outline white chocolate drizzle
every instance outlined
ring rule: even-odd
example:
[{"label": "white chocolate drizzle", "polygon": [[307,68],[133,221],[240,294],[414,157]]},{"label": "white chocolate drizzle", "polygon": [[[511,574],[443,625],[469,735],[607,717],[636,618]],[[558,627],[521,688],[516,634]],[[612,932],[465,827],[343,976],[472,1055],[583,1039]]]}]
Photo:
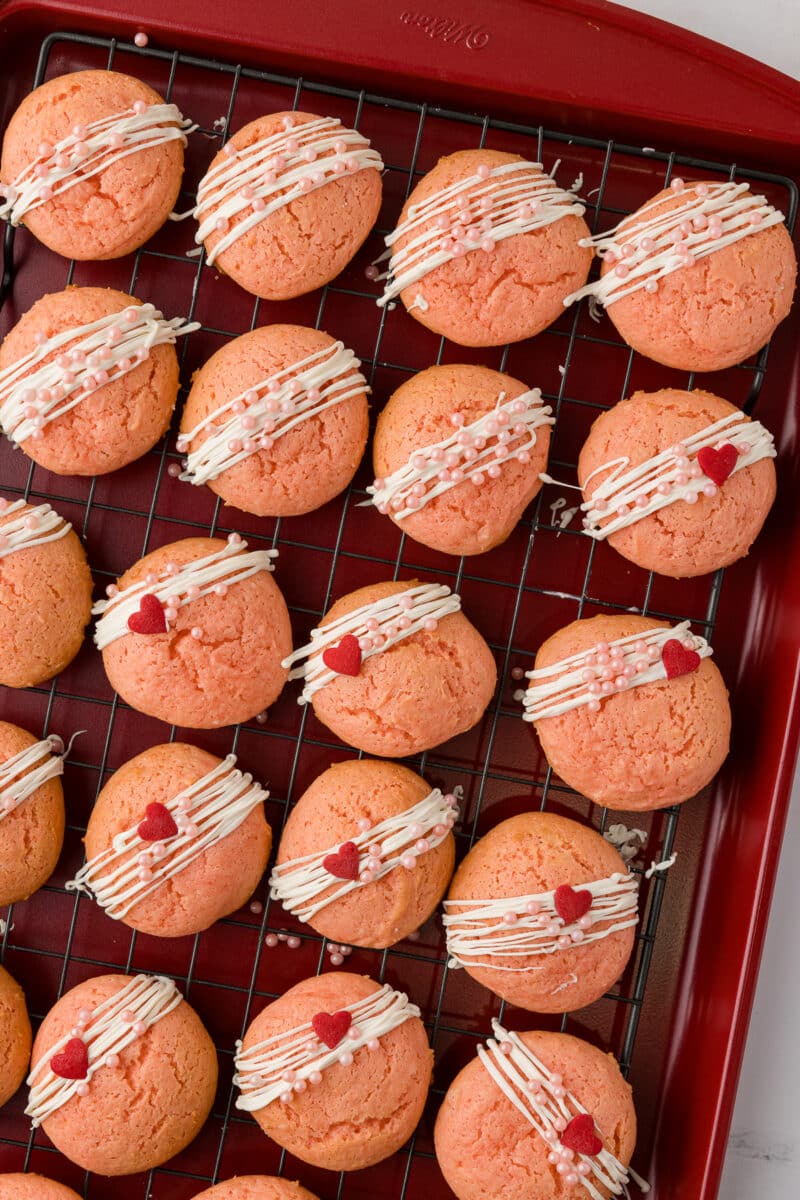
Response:
[{"label": "white chocolate drizzle", "polygon": [[180,141],[183,146],[187,146],[187,135],[198,127],[183,116],[176,105],[163,103],[149,105],[139,100],[130,109],[98,119],[81,128],[77,126],[66,136],[53,145],[42,144],[37,155],[10,184],[0,184],[0,190],[5,196],[5,203],[0,206],[0,216],[14,226],[19,225],[26,213],[39,207],[54,197],[108,169],[111,165],[133,154],[172,141]]},{"label": "white chocolate drizzle", "polygon": [[595,469],[584,482],[584,488],[595,475],[608,471],[608,475],[580,507],[585,514],[583,532],[596,540],[601,540],[680,500],[693,504],[701,494],[713,497],[719,488],[702,470],[697,460],[698,451],[707,448],[718,449],[729,443],[739,455],[730,474],[736,473],[760,460],[777,456],[773,437],[760,422],[744,420],[739,412],[724,417],[655,456],[632,468],[627,457],[618,458]]},{"label": "white chocolate drizzle", "polygon": [[[65,520],[46,503],[35,506],[29,506],[25,500],[19,500],[10,504],[0,499],[0,559],[19,550],[32,548],[58,540],[67,535],[72,528],[71,524]],[[12,520],[3,520],[10,516]]]},{"label": "white chocolate drizzle", "polygon": [[64,745],[60,738],[55,736],[37,742],[0,763],[0,821],[14,811],[30,796],[48,781],[64,774]]},{"label": "white chocolate drizzle", "polygon": [[407,463],[385,478],[376,480],[366,489],[371,497],[370,502],[382,513],[390,513],[397,520],[403,520],[445,492],[467,480],[478,487],[488,478],[497,478],[505,464],[514,461],[529,463],[531,450],[536,443],[536,430],[541,426],[553,424],[552,409],[541,404],[541,392],[538,387],[508,401],[501,392],[494,408],[466,426],[460,413],[453,413],[454,432],[445,439],[419,448],[410,457]]},{"label": "white chocolate drizzle", "polygon": [[[516,1032],[506,1031],[497,1019],[492,1019],[494,1037],[478,1047],[478,1058],[496,1085],[520,1114],[528,1121],[556,1155],[562,1150],[559,1135],[574,1118],[588,1112],[583,1105],[537,1057]],[[646,1194],[650,1186],[629,1167],[625,1166],[604,1146],[597,1155],[591,1156],[578,1152],[567,1151],[567,1165],[572,1168],[572,1186],[581,1185],[593,1200],[603,1200],[608,1191],[614,1196],[625,1195],[631,1179]],[[560,1177],[567,1183],[570,1170]],[[597,1135],[603,1140],[601,1129]]]},{"label": "white chocolate drizzle", "polygon": [[201,857],[204,852],[236,830],[269,795],[249,774],[235,768],[236,756],[231,754],[209,772],[163,804],[179,828],[174,836],[159,842],[146,841],[139,836],[137,825],[115,836],[111,847],[89,860],[72,881],[65,885],[67,890],[80,891],[92,896],[112,919],[121,920],[138,904]]},{"label": "white chocolate drizzle", "polygon": [[[586,914],[588,929],[578,922],[567,924],[558,914],[555,904],[555,889],[544,893],[505,898],[444,900],[444,923],[450,967],[483,967],[515,973],[524,973],[532,969],[529,965],[517,966],[487,961],[485,957],[509,960],[556,953],[564,949],[574,949],[636,925],[638,921],[638,884],[631,875],[616,873],[610,877],[575,885],[575,890],[590,892],[592,899],[591,907]],[[562,945],[561,938],[569,939],[569,945]]]},{"label": "white chocolate drizzle", "polygon": [[369,393],[367,382],[358,371],[361,364],[353,352],[338,341],[278,371],[235,396],[207,416],[192,429],[180,435],[178,449],[182,453],[196,437],[207,430],[209,435],[198,448],[187,455],[187,467],[179,478],[197,485],[208,482],[258,451],[271,449],[275,441],[303,422],[346,400]]},{"label": "white chocolate drizzle", "polygon": [[686,650],[693,650],[703,659],[714,653],[705,638],[689,633],[690,621],[685,621],[674,627],[661,627],[628,635],[606,644],[602,643],[545,667],[526,672],[526,678],[536,682],[524,691],[522,698],[525,710],[522,719],[531,722],[560,715],[586,705],[595,712],[601,701],[618,692],[667,678],[667,673],[661,656],[666,642],[677,639]]},{"label": "white chocolate drizzle", "polygon": [[196,206],[189,214],[199,222],[194,241],[200,246],[217,229],[223,234],[213,248],[207,249],[206,260],[209,266],[240,237],[279,209],[344,175],[367,169],[383,170],[383,161],[364,136],[333,118],[319,118],[309,122],[295,124],[293,118],[286,117],[283,130],[239,150],[230,142],[223,150],[224,159],[207,171],[198,188]]},{"label": "white chocolate drizzle", "polygon": [[563,299],[565,307],[586,296],[605,307],[626,296],[643,289],[655,294],[661,278],[760,231],[783,222],[785,216],[769,204],[763,195],[751,195],[748,183],[685,183],[677,178],[672,184],[673,193],[684,198],[682,203],[665,212],[668,197],[661,197],[648,203],[632,217],[627,217],[610,231],[581,241],[581,245],[594,247],[601,259],[617,265],[599,278]]},{"label": "white chocolate drizzle", "polygon": [[[569,215],[583,216],[585,209],[572,193],[559,187],[538,162],[509,162],[490,169],[485,165],[479,165],[476,172],[436,192],[408,210],[408,216],[385,239],[387,250],[378,261],[388,260],[387,270],[377,278],[386,280],[385,290],[376,303],[382,307],[438,267],[461,255],[480,249],[491,252],[501,240],[545,227]],[[394,246],[400,238],[410,238],[401,249],[395,251]]]},{"label": "white chocolate drizzle", "polygon": [[30,1092],[25,1114],[31,1118],[34,1129],[76,1095],[84,1095],[95,1072],[105,1066],[109,1056],[117,1056],[154,1025],[179,1006],[183,998],[173,981],[165,977],[140,974],[131,979],[115,994],[101,1003],[94,1009],[85,1025],[78,1027],[81,1040],[85,1043],[88,1055],[88,1071],[84,1080],[67,1079],[56,1075],[50,1065],[52,1058],[63,1050],[77,1033],[69,1032],[46,1051],[32,1070],[27,1080]]},{"label": "white chocolate drizzle", "polygon": [[380,989],[369,996],[340,1010],[351,1015],[352,1023],[347,1035],[334,1047],[330,1048],[318,1039],[310,1022],[273,1036],[245,1050],[239,1041],[234,1061],[236,1069],[233,1082],[242,1091],[235,1104],[238,1109],[251,1112],[263,1109],[279,1098],[286,1104],[292,1099],[293,1089],[304,1090],[307,1085],[320,1081],[318,1076],[328,1067],[344,1059],[344,1065],[351,1063],[354,1053],[369,1045],[375,1050],[379,1039],[412,1018],[420,1018],[420,1009],[408,1000],[407,995],[384,984]]},{"label": "white chocolate drizzle", "polygon": [[[271,899],[279,901],[302,922],[308,922],[322,909],[353,891],[385,876],[403,865],[402,860],[408,854],[415,858],[439,845],[446,839],[458,814],[454,795],[445,795],[438,789],[433,789],[428,795],[410,808],[346,839],[356,845],[360,856],[368,856],[369,847],[378,842],[381,848],[380,865],[371,869],[368,879],[347,880],[335,877],[323,866],[324,859],[336,853],[342,843],[324,850],[275,865],[269,879]],[[419,839],[428,844],[423,851],[414,846]]]},{"label": "white chocolate drizzle", "polygon": [[166,607],[181,608],[204,596],[215,593],[224,595],[224,590],[262,571],[272,571],[277,550],[247,552],[247,543],[238,535],[231,535],[223,548],[183,565],[169,564],[157,574],[150,574],[143,580],[127,587],[107,599],[99,601],[93,606],[92,613],[100,616],[95,628],[94,640],[98,649],[103,650],[114,641],[130,632],[127,620],[138,610],[142,597],[147,594],[154,596],[164,605],[169,601],[178,601]]},{"label": "white chocolate drizzle", "polygon": [[444,584],[418,584],[358,608],[337,619],[311,631],[311,641],[283,660],[282,666],[290,669],[289,680],[304,679],[304,686],[297,703],[307,704],[316,692],[337,678],[337,673],[326,666],[322,657],[324,651],[335,646],[347,635],[357,637],[361,650],[362,662],[373,655],[389,649],[403,640],[425,629],[433,632],[439,620],[461,610],[460,596]]},{"label": "white chocolate drizzle", "polygon": [[0,427],[17,446],[29,438],[39,439],[43,427],[72,410],[83,400],[110,382],[118,380],[145,361],[154,347],[166,344],[175,345],[176,339],[200,328],[199,322],[187,322],[182,318],[167,319],[150,303],[132,305],[87,324],[62,331],[50,338],[41,337],[32,351],[0,372]]}]

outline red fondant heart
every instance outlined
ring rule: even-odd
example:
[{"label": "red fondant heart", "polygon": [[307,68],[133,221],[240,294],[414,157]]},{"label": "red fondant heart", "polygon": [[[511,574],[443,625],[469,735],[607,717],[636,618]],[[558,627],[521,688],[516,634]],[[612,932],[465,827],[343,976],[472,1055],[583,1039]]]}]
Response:
[{"label": "red fondant heart", "polygon": [[137,827],[137,833],[142,840],[150,842],[160,841],[175,836],[178,832],[178,827],[169,811],[163,804],[157,802],[147,805],[144,818]]},{"label": "red fondant heart", "polygon": [[132,632],[142,634],[156,634],[166,632],[167,626],[163,606],[156,596],[148,593],[141,597],[138,611],[132,614],[128,619],[128,627]]},{"label": "red fondant heart", "polygon": [[331,670],[339,674],[354,676],[359,675],[362,659],[362,654],[356,636],[347,633],[336,646],[327,648],[322,654],[323,663]]},{"label": "red fondant heart", "polygon": [[563,919],[566,924],[572,924],[588,912],[592,903],[592,894],[586,890],[576,890],[568,885],[562,885],[556,888],[554,895],[554,903],[556,911]]},{"label": "red fondant heart", "polygon": [[88,1073],[88,1053],[86,1045],[81,1039],[76,1037],[69,1040],[61,1052],[53,1056],[49,1064],[54,1074],[62,1078],[72,1080],[80,1080],[85,1079]]},{"label": "red fondant heart", "polygon": [[357,846],[352,842],[346,842],[340,846],[338,852],[326,856],[323,860],[323,868],[329,873],[339,878],[354,881],[359,878],[359,852]]},{"label": "red fondant heart", "polygon": [[699,667],[701,660],[700,656],[696,651],[687,649],[676,639],[670,639],[664,643],[662,650],[662,659],[666,672],[667,679],[672,679],[693,672]]},{"label": "red fondant heart", "polygon": [[738,458],[737,448],[728,442],[718,449],[707,447],[702,448],[697,455],[697,462],[704,474],[720,487],[731,474]]},{"label": "red fondant heart", "polygon": [[584,1113],[572,1118],[560,1136],[560,1141],[563,1146],[577,1153],[595,1157],[603,1148],[602,1140],[596,1135],[593,1118],[588,1114]]},{"label": "red fondant heart", "polygon": [[312,1017],[311,1024],[318,1038],[331,1049],[335,1048],[346,1035],[352,1023],[352,1015],[346,1011],[339,1011],[335,1013],[321,1012]]}]

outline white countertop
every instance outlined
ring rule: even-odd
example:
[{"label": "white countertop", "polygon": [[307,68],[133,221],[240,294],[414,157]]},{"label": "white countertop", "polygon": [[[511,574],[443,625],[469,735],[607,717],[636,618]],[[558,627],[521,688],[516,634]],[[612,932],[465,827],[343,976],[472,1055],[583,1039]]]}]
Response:
[{"label": "white countertop", "polygon": [[[797,915],[800,910],[800,877],[791,848],[800,846],[800,779],[797,779],[789,818],[737,1098],[719,1200],[798,1200],[800,1196],[800,1119],[797,1100],[800,1071],[800,1038],[796,1033],[800,1000],[800,955],[797,951]],[[796,78],[800,77],[800,0],[658,0],[618,0],[626,6],[668,20],[749,54]]]}]

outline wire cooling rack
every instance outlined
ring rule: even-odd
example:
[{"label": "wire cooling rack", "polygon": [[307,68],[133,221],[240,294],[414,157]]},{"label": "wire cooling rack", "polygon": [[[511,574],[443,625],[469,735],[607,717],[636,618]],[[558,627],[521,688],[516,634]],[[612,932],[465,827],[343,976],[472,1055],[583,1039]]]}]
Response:
[{"label": "wire cooling rack", "polygon": [[[344,966],[404,988],[421,1007],[437,1058],[434,1085],[424,1119],[408,1146],[375,1168],[345,1176],[308,1168],[284,1153],[235,1110],[231,1083],[234,1042],[263,1005],[294,983],[329,966],[329,945],[268,900],[263,881],[255,903],[197,937],[163,941],[132,932],[62,886],[82,863],[81,837],[95,796],[115,768],[150,745],[180,736],[221,755],[234,750],[243,766],[271,786],[268,814],[277,843],[288,808],[323,768],[356,753],[338,743],[288,687],[265,721],[212,732],[181,732],[133,712],[111,692],[90,644],[49,687],[0,692],[0,715],[44,734],[85,729],[68,759],[64,782],[69,814],[65,849],[53,880],[30,900],[5,912],[0,958],[25,986],[35,1023],[66,988],[104,971],[159,971],[173,976],[207,1024],[220,1054],[221,1081],[213,1113],[198,1140],[165,1167],[112,1184],[118,1200],[187,1200],[212,1182],[246,1172],[278,1173],[300,1180],[324,1200],[382,1195],[388,1200],[449,1196],[432,1154],[432,1123],[446,1087],[496,1015],[515,1028],[547,1027],[573,1030],[613,1050],[634,1081],[645,1158],[652,1102],[649,1054],[637,1076],[635,1052],[648,977],[660,951],[656,938],[668,877],[642,878],[641,921],[630,966],[614,991],[580,1014],[541,1018],[508,1008],[460,972],[449,971],[439,919],[390,951],[352,951]],[[638,358],[580,304],[532,342],[479,352],[454,347],[417,326],[399,309],[379,310],[364,274],[415,181],[441,154],[480,144],[511,150],[555,167],[565,183],[580,175],[593,229],[611,226],[679,173],[753,181],[794,225],[798,196],[792,180],[742,168],[428,106],[101,37],[54,33],[42,43],[35,83],[73,69],[112,67],[144,78],[201,125],[191,140],[180,208],[190,208],[196,183],[227,133],[264,112],[294,107],[338,116],[370,137],[388,164],[380,225],[350,268],[320,292],[279,305],[256,301],[191,256],[193,227],[170,224],[131,259],[99,264],[64,263],[34,243],[25,230],[5,230],[2,332],[41,294],[74,283],[120,287],[173,314],[201,321],[202,329],[179,345],[184,387],[197,367],[226,340],[273,320],[312,324],[340,337],[362,357],[376,411],[403,378],[433,362],[480,361],[541,387],[556,416],[550,472],[571,481],[578,451],[594,416],[637,388],[693,385],[694,379]],[[152,453],[114,476],[90,480],[53,477],[4,444],[0,448],[0,487],[9,495],[48,499],[83,535],[99,589],[145,552],[182,536],[239,530],[255,545],[279,548],[276,578],[289,603],[296,638],[302,640],[336,596],[386,577],[442,579],[461,593],[464,610],[487,638],[499,664],[499,691],[478,728],[410,762],[435,785],[464,787],[463,813],[455,829],[459,857],[496,821],[532,807],[548,807],[605,828],[620,819],[645,830],[647,860],[667,859],[681,840],[677,808],[632,819],[598,810],[552,775],[513,695],[520,669],[528,668],[542,639],[568,621],[600,611],[636,611],[677,621],[687,617],[711,640],[723,574],[676,583],[639,570],[558,519],[577,501],[547,485],[506,544],[477,559],[455,560],[416,545],[372,509],[357,509],[370,475],[364,465],[346,494],[309,517],[267,521],[224,509],[211,493],[178,483],[168,468],[179,460],[173,431]],[[0,1170],[32,1170],[63,1180],[87,1197],[102,1197],[109,1186],[66,1162],[24,1117],[22,1094],[0,1113]],[[767,361],[766,348],[756,359],[702,382],[752,412],[757,405]],[[294,936],[300,946],[265,947],[267,931]],[[647,1032],[662,1047],[666,1029]]]}]

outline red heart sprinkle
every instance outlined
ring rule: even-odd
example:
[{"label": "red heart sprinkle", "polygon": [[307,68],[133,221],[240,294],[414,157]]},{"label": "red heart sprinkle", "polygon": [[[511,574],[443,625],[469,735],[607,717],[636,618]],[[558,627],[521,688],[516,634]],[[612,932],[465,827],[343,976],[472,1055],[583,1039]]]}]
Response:
[{"label": "red heart sprinkle", "polygon": [[137,832],[141,840],[151,842],[160,841],[175,836],[178,832],[178,827],[170,812],[163,804],[157,802],[147,805],[144,818],[137,827]]},{"label": "red heart sprinkle", "polygon": [[592,894],[586,890],[575,890],[569,885],[562,885],[556,888],[554,895],[554,903],[556,911],[563,919],[567,925],[575,922],[588,912],[592,904]]},{"label": "red heart sprinkle", "polygon": [[343,1010],[335,1013],[321,1012],[312,1017],[311,1024],[318,1038],[331,1049],[335,1048],[346,1035],[352,1024],[352,1015],[348,1012]]},{"label": "red heart sprinkle", "polygon": [[704,474],[720,487],[731,475],[738,458],[738,451],[734,445],[727,443],[717,449],[710,447],[704,447],[697,453],[697,462]]},{"label": "red heart sprinkle", "polygon": [[162,603],[155,595],[147,593],[141,597],[138,611],[132,614],[128,619],[128,628],[135,633],[151,635],[166,632],[167,626]]},{"label": "red heart sprinkle", "polygon": [[323,868],[329,873],[339,878],[354,881],[359,878],[359,870],[360,858],[357,846],[352,842],[346,842],[340,846],[338,852],[326,856],[323,860]]},{"label": "red heart sprinkle", "polygon": [[80,1080],[85,1079],[88,1073],[88,1050],[82,1039],[76,1037],[69,1040],[61,1052],[53,1056],[49,1064],[54,1074],[62,1078],[72,1080]]},{"label": "red heart sprinkle", "polygon": [[676,639],[670,639],[664,643],[662,650],[662,659],[666,672],[667,679],[672,679],[693,672],[699,667],[701,660],[700,656],[696,651],[687,649]]},{"label": "red heart sprinkle", "polygon": [[362,655],[357,638],[351,634],[346,634],[336,646],[327,648],[322,654],[323,663],[331,670],[339,674],[354,676],[359,675],[362,659]]},{"label": "red heart sprinkle", "polygon": [[592,1156],[598,1155],[603,1148],[603,1141],[596,1135],[593,1117],[585,1113],[572,1118],[560,1136],[560,1141],[563,1146],[577,1153]]}]

